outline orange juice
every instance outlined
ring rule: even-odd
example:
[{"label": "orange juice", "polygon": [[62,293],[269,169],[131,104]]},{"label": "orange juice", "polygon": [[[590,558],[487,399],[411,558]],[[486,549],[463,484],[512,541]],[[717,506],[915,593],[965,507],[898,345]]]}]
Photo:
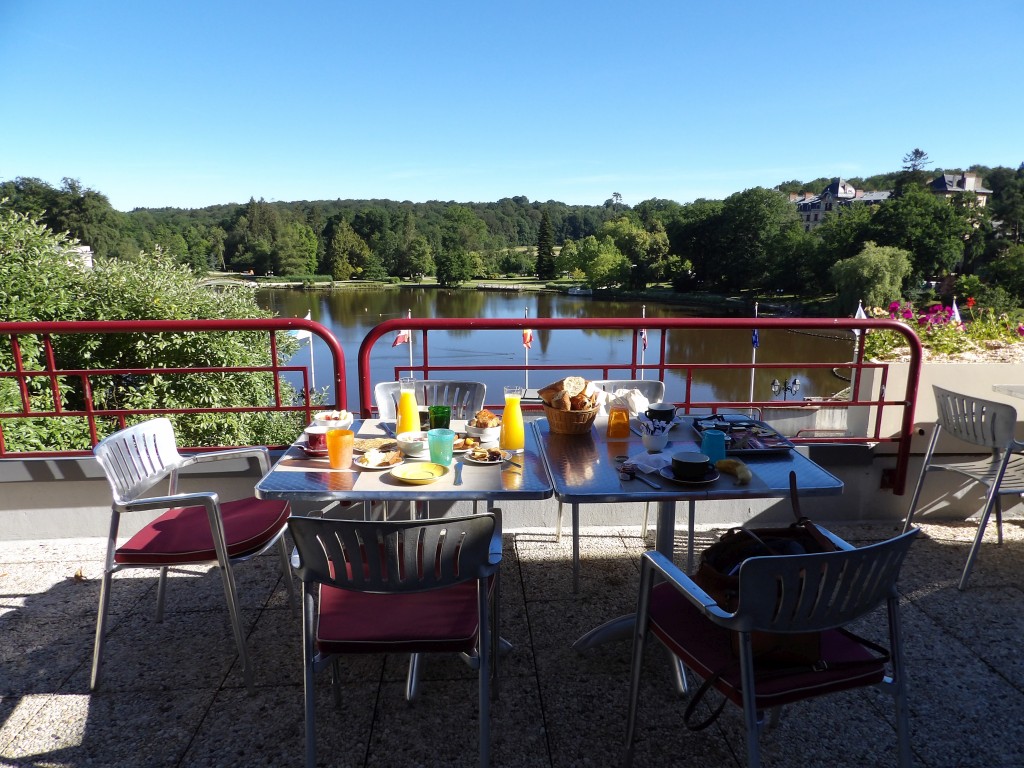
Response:
[{"label": "orange juice", "polygon": [[515,451],[523,450],[525,446],[525,433],[523,416],[521,408],[521,400],[524,388],[516,386],[504,387],[505,407],[502,414],[501,429],[499,437],[499,449]]},{"label": "orange juice", "polygon": [[419,408],[416,402],[414,380],[404,378],[399,381],[401,386],[398,404],[396,434],[420,430]]}]

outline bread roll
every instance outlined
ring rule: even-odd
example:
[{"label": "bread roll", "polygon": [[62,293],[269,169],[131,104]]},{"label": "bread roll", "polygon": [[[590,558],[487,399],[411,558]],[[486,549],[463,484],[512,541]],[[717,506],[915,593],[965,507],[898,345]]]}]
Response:
[{"label": "bread roll", "polygon": [[583,377],[577,376],[570,376],[563,379],[563,388],[568,394],[570,398],[574,398],[584,392],[587,382]]},{"label": "bread roll", "polygon": [[591,410],[591,401],[585,394],[581,393],[569,399],[572,407],[571,409],[577,411]]},{"label": "bread roll", "polygon": [[558,381],[550,384],[538,390],[538,395],[547,405],[552,406],[555,398],[558,394],[562,392],[564,388],[562,379]]},{"label": "bread roll", "polygon": [[559,410],[566,411],[572,410],[571,399],[568,394],[568,391],[563,389],[555,395],[550,405],[554,408]]}]

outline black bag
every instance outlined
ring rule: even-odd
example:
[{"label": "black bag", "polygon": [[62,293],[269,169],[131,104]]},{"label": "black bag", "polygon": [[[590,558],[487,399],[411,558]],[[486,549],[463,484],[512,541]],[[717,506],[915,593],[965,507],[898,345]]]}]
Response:
[{"label": "black bag", "polygon": [[[728,531],[702,553],[697,571],[691,578],[725,610],[732,611],[737,607],[740,564],[749,557],[773,555],[787,555],[835,551],[837,547],[814,523],[800,514],[795,473],[790,472],[791,503],[796,521],[788,527],[755,529],[735,528]],[[752,635],[752,646],[759,666],[770,665],[790,667],[799,666],[813,666],[820,658],[820,632],[779,634],[755,631]],[[738,637],[733,633],[733,651],[738,657]]]}]

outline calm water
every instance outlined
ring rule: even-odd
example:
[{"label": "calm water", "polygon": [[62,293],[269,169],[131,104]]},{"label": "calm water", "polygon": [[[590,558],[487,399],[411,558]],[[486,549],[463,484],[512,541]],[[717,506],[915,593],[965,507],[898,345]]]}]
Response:
[{"label": "calm water", "polygon": [[[304,317],[309,310],[312,319],[328,327],[339,340],[346,355],[348,405],[353,410],[359,406],[357,356],[360,343],[370,329],[384,320],[405,316],[410,309],[414,317],[532,318],[639,317],[645,305],[647,317],[687,316],[679,307],[648,302],[608,301],[557,294],[409,288],[314,292],[286,289],[265,290],[257,293],[258,304],[282,317]],[[629,362],[632,336],[624,331],[537,331],[529,355],[530,364]],[[430,333],[430,359],[432,364],[521,364],[525,359],[519,331]],[[853,337],[837,339],[821,334],[761,331],[757,363],[804,361],[842,364],[852,359]],[[752,355],[749,331],[673,331],[667,341],[669,362],[750,363]],[[827,370],[806,369],[796,364],[790,369],[757,372],[753,399],[771,400],[770,382],[775,376],[801,379],[800,396],[830,396],[848,384]],[[750,397],[750,371],[708,372],[697,382],[693,399],[742,401]],[[394,380],[394,366],[408,363],[409,347],[378,343],[371,360],[373,381]],[[499,402],[502,385],[510,383],[505,372],[482,372],[471,377],[488,385],[488,402]],[[314,372],[318,388],[329,380],[330,357],[326,350],[314,345]],[[672,373],[666,381],[668,399],[683,399],[684,378]],[[532,387],[542,386],[560,375],[549,371],[534,371],[528,383]],[[659,334],[650,333],[647,363],[656,361]],[[294,362],[308,365],[309,349],[299,351]],[[518,373],[514,383],[523,383]]]}]

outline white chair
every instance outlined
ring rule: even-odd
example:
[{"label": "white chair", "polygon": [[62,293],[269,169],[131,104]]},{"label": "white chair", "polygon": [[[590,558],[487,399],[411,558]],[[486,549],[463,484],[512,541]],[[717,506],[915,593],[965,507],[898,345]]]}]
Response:
[{"label": "white chair", "polygon": [[[896,581],[917,528],[898,537],[858,549],[833,536],[843,550],[827,553],[753,557],[744,561],[739,570],[737,610],[726,610],[667,558],[658,552],[644,552],[641,562],[641,578],[632,656],[624,765],[632,765],[644,647],[650,632],[678,659],[706,682],[694,697],[713,687],[723,698],[710,720],[730,701],[744,711],[748,768],[761,767],[759,737],[764,724],[764,713],[806,699],[859,687],[876,686],[894,696],[897,758],[901,768],[909,768],[912,759]],[[814,664],[772,666],[753,652],[751,634],[756,631],[786,634],[820,632],[820,659]],[[887,607],[888,649],[855,637],[840,628],[872,613],[883,604]],[[842,720],[828,724],[803,723],[808,733],[844,728]],[[707,726],[707,722],[688,726],[695,731]],[[733,651],[733,637],[738,641],[738,660]],[[834,710],[842,717],[845,705]]]},{"label": "white chair", "polygon": [[[922,470],[910,504],[904,530],[908,530],[912,523],[927,474],[933,471],[953,471],[987,487],[987,492],[977,532],[958,585],[959,590],[965,589],[975,560],[979,553],[985,530],[992,511],[996,514],[998,543],[1002,545],[1002,496],[1024,496],[1024,443],[1014,439],[1017,416],[1015,408],[1008,404],[971,397],[933,386],[938,416],[923,462]],[[987,458],[965,461],[937,462],[935,452],[940,436],[944,433],[990,452]]]},{"label": "white chair", "polygon": [[[264,474],[270,470],[269,452],[262,446],[180,456],[171,421],[159,417],[125,429],[105,438],[94,449],[94,454],[106,474],[114,495],[104,571],[101,586],[90,688],[95,691],[99,683],[112,578],[114,573],[127,568],[158,568],[160,572],[157,594],[157,622],[162,621],[168,568],[177,565],[217,564],[220,568],[230,619],[246,685],[252,690],[253,680],[238,603],[232,565],[254,558],[278,543],[290,603],[294,604],[289,555],[283,536],[290,512],[288,502],[247,498],[222,502],[215,491],[180,493],[178,489],[179,472],[187,466],[220,460],[256,457]],[[122,513],[166,510],[119,546],[118,534]],[[145,495],[162,480],[168,479],[168,493],[160,496]]]},{"label": "white chair", "polygon": [[[416,398],[419,406],[446,405],[452,407],[452,419],[471,419],[484,405],[486,393],[486,385],[480,382],[449,380],[416,380]],[[379,419],[391,420],[396,418],[400,387],[399,382],[382,382],[375,385],[374,397]]]},{"label": "white chair", "polygon": [[478,671],[479,765],[489,766],[491,675],[496,673],[498,579],[501,556],[501,536],[497,512],[466,517],[394,522],[371,522],[295,517],[288,522],[299,554],[298,574],[303,584],[303,645],[306,765],[313,768],[317,762],[314,674],[330,663],[332,667],[335,705],[341,707],[339,655],[354,653],[455,652],[470,654]]}]

